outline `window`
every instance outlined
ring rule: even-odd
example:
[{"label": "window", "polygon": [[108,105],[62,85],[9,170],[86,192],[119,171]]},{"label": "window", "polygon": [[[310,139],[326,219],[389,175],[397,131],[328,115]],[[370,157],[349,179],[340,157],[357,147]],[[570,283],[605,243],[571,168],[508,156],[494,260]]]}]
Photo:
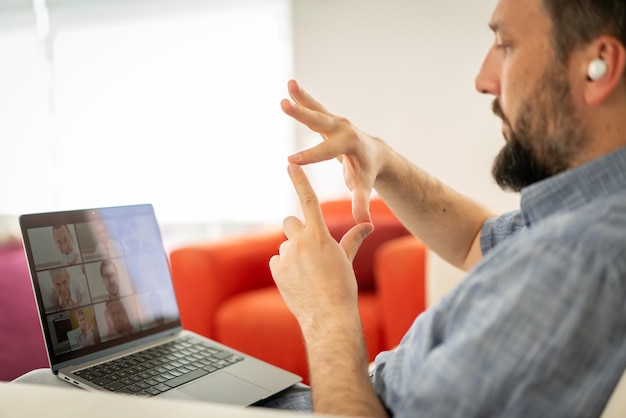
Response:
[{"label": "window", "polygon": [[0,54],[4,57],[0,72],[0,148],[6,159],[0,167],[4,188],[0,212],[19,213],[152,202],[160,219],[169,222],[232,222],[259,223],[276,222],[292,207],[291,188],[286,173],[286,156],[293,151],[293,122],[280,112],[279,101],[286,93],[286,83],[292,72],[289,2],[285,0],[138,0],[112,1],[35,0],[36,20],[32,8],[15,8],[12,14],[2,11],[8,24],[0,24]]}]

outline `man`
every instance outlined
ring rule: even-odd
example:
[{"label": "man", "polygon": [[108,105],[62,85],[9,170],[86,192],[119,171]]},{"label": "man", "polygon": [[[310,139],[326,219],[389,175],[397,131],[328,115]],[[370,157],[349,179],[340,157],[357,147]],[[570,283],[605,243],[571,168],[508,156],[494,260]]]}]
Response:
[{"label": "man", "polygon": [[127,311],[123,303],[118,299],[111,299],[106,302],[105,316],[109,327],[108,336],[111,337],[131,334],[134,330],[129,318]]},{"label": "man", "polygon": [[104,284],[108,294],[109,299],[119,298],[120,294],[119,279],[118,271],[116,266],[113,261],[107,259],[101,262],[100,267],[100,273]]},{"label": "man", "polygon": [[[626,3],[622,0],[500,0],[490,20],[496,38],[475,81],[478,92],[494,95],[494,112],[502,119],[505,145],[493,164],[493,176],[502,187],[521,192],[521,210],[496,218],[478,204],[446,187],[393,151],[383,142],[356,129],[348,120],[332,115],[292,81],[288,90],[294,102],[282,101],[283,112],[324,136],[324,143],[290,157],[289,173],[301,202],[305,221],[290,217],[284,220],[285,241],[269,264],[280,292],[299,323],[306,343],[310,372],[312,407],[317,412],[365,416],[473,417],[599,416],[626,365],[626,85]],[[469,272],[465,280],[440,303],[419,316],[395,351],[380,354],[370,378],[357,306],[357,289],[351,262],[363,239],[372,229],[367,205],[373,187],[407,227],[443,258]],[[337,245],[326,230],[316,196],[299,166],[334,158],[341,160],[348,187],[353,191],[353,211],[357,223]],[[307,401],[303,394],[284,401]]]},{"label": "man", "polygon": [[50,307],[56,310],[60,310],[72,308],[84,305],[90,302],[85,290],[78,282],[72,280],[69,273],[66,268],[59,268],[57,269],[50,270],[51,281],[53,286],[49,298],[49,303]]},{"label": "man", "polygon": [[74,265],[81,261],[80,255],[74,248],[74,239],[71,233],[70,233],[68,225],[63,224],[59,225],[54,225],[52,228],[52,235],[56,245],[60,253],[60,258],[62,265]]}]

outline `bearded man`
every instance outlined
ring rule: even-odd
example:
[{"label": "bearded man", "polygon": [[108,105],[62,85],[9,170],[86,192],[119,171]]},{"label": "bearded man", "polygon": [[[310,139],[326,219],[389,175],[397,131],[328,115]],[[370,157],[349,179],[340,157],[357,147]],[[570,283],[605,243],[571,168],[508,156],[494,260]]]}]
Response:
[{"label": "bearded man", "polygon": [[[299,322],[305,341],[310,372],[311,392],[299,389],[272,401],[269,406],[308,409],[325,413],[363,416],[442,417],[599,417],[626,366],[626,22],[625,0],[499,0],[490,22],[495,38],[475,81],[478,92],[494,96],[493,110],[502,120],[505,145],[493,164],[493,176],[503,188],[521,192],[521,209],[499,216],[434,179],[381,141],[362,132],[344,118],[333,115],[291,80],[288,86],[291,99],[281,102],[283,112],[322,135],[324,142],[289,157],[289,174],[302,204],[304,220],[286,217],[283,227],[287,238],[269,264],[282,296]],[[362,241],[373,228],[369,213],[369,196],[374,188],[407,228],[444,259],[468,272],[464,280],[440,302],[418,317],[396,350],[379,354],[370,376],[357,305],[357,287],[351,262]],[[300,166],[336,158],[343,164],[346,183],[353,193],[353,212],[357,223],[337,244],[324,224],[317,198]]]}]

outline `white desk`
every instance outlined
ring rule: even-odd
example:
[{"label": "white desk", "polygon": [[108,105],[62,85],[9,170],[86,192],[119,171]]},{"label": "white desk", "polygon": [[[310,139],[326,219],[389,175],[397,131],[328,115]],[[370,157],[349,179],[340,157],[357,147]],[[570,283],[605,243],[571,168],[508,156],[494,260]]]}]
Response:
[{"label": "white desk", "polygon": [[[0,383],[0,417],[5,418],[30,418],[36,416],[43,416],[47,418],[71,418],[75,417],[108,418],[125,416],[159,418],[168,418],[175,417],[188,418],[217,416],[227,418],[300,417],[304,414],[261,408],[241,408],[224,405],[195,402],[139,398],[105,393],[93,393],[73,386],[62,381],[52,374],[49,369],[40,369],[28,373],[10,383]],[[602,418],[626,418],[626,371],[603,412]]]},{"label": "white desk", "polygon": [[0,381],[0,417],[5,418],[30,418],[34,417],[59,418],[87,417],[91,418],[134,417],[165,418],[177,417],[186,418],[204,418],[215,416],[230,418],[297,417],[304,414],[270,409],[250,407],[244,408],[234,406],[201,402],[166,400],[155,398],[142,398],[102,392],[91,392],[64,382],[53,375],[49,369],[40,369],[28,373],[8,383]]}]

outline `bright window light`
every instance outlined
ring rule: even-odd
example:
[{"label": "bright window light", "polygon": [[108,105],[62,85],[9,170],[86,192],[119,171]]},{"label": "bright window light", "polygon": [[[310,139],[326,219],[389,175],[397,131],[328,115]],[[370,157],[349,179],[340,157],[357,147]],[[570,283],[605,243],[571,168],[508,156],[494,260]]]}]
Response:
[{"label": "bright window light", "polygon": [[85,22],[65,16],[55,29],[54,9],[50,10],[51,47],[46,58],[34,34],[24,30],[8,37],[0,33],[0,52],[12,65],[0,65],[0,87],[8,88],[0,96],[0,119],[11,121],[0,125],[1,150],[9,153],[0,175],[18,179],[6,188],[0,211],[14,213],[152,202],[160,219],[170,223],[183,222],[276,222],[292,207],[291,190],[286,173],[286,156],[293,151],[293,123],[280,112],[279,101],[286,93],[286,82],[292,73],[289,8],[287,0],[217,2],[219,7],[193,7],[186,13],[178,5],[190,3],[170,2],[175,13],[154,13],[138,18],[125,16]]}]

